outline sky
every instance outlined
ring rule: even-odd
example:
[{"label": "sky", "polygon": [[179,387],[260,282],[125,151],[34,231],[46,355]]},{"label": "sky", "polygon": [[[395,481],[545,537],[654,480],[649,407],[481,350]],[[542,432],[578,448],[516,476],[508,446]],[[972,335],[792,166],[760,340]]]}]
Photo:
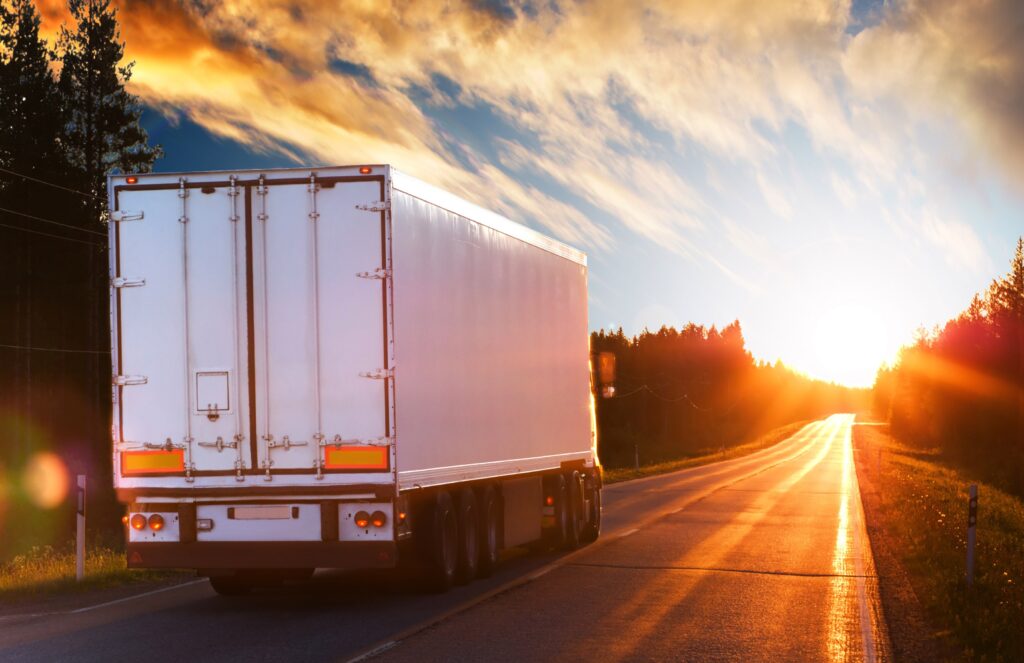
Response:
[{"label": "sky", "polygon": [[[144,125],[166,152],[158,171],[387,163],[588,252],[591,329],[622,327],[629,334],[692,322],[720,327],[738,318],[752,355],[828,380],[869,386],[880,362],[889,361],[920,327],[930,328],[954,316],[1009,265],[1024,209],[1024,5],[1016,0],[800,1],[521,2],[440,0],[331,2],[264,0],[125,1],[117,2],[128,58],[136,62],[129,86],[145,106]],[[64,17],[61,1],[42,0],[44,30],[52,34]]]}]

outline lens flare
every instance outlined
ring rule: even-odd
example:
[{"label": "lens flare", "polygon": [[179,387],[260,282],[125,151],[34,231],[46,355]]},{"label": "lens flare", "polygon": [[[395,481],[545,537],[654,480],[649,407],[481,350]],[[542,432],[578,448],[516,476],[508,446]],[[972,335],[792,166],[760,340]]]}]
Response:
[{"label": "lens flare", "polygon": [[47,452],[42,452],[34,455],[25,466],[23,477],[23,483],[25,491],[33,503],[41,508],[50,509],[60,505],[66,498],[69,486],[69,479],[67,470],[64,463],[57,455]]}]

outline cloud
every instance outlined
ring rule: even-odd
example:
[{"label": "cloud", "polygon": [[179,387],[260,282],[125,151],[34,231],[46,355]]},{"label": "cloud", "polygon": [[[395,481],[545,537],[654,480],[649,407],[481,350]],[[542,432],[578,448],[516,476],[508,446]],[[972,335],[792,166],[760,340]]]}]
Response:
[{"label": "cloud", "polygon": [[786,220],[791,220],[793,212],[792,207],[785,195],[778,187],[767,179],[761,171],[756,174],[756,181],[763,197],[770,210],[777,216]]},{"label": "cloud", "polygon": [[980,2],[949,0],[915,0],[891,5],[883,22],[858,34],[852,41],[844,57],[844,67],[853,86],[866,97],[893,99],[904,106],[910,115],[950,118],[968,130],[983,153],[994,155],[1010,180],[1020,187],[1024,186],[1024,41],[1020,38],[1024,17],[1024,4],[1016,0],[987,0]]},{"label": "cloud", "polygon": [[[660,0],[638,3],[605,0],[493,4],[467,0],[369,1],[289,3],[280,0],[170,1],[121,0],[120,20],[129,58],[138,61],[131,87],[144,101],[169,113],[183,113],[212,131],[255,148],[323,163],[386,162],[591,251],[612,251],[620,238],[635,235],[691,260],[706,261],[732,280],[748,285],[707,240],[724,226],[713,199],[757,190],[775,216],[800,218],[799,167],[780,182],[774,164],[791,155],[797,133],[826,165],[845,174],[826,176],[825,187],[838,205],[850,206],[856,191],[900,201],[920,200],[918,171],[929,159],[913,137],[914,109],[926,106],[955,113],[979,141],[1007,164],[1024,167],[1020,41],[1009,38],[1021,11],[1015,3],[993,0],[966,9],[951,0],[919,0],[891,6],[874,25],[851,37],[849,0],[774,2]],[[458,122],[466,108],[485,108],[509,130],[486,139],[486,149],[457,141],[431,114],[444,107],[448,122]],[[948,249],[962,239],[960,264],[976,264],[981,246],[969,225],[934,220],[902,223]],[[726,226],[726,243],[765,255],[772,249],[738,230],[753,219],[733,218]],[[52,32],[63,16],[62,2],[43,2],[46,28]]]},{"label": "cloud", "polygon": [[967,224],[954,220],[943,219],[933,210],[926,208],[922,213],[918,223],[921,235],[942,251],[947,262],[952,266],[976,271],[991,270],[991,262],[974,230]]}]

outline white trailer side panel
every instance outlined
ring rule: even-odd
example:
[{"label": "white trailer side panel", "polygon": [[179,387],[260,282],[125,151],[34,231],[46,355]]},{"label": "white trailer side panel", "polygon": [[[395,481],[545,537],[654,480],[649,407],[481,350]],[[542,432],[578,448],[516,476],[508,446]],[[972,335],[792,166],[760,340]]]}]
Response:
[{"label": "white trailer side panel", "polygon": [[392,199],[396,389],[399,485],[401,489],[556,468],[563,462],[583,459],[588,465],[594,462],[591,431],[585,258],[573,250],[399,173],[394,173]]}]

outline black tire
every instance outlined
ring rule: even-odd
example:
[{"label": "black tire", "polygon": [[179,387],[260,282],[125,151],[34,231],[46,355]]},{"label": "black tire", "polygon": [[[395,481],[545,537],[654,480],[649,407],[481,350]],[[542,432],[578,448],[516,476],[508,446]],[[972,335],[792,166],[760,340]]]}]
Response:
[{"label": "black tire", "polygon": [[600,534],[601,528],[602,511],[601,498],[601,489],[596,487],[592,490],[589,508],[588,521],[585,526],[582,535],[582,541],[585,543],[591,543],[597,540]]},{"label": "black tire", "polygon": [[501,521],[500,510],[500,504],[497,493],[493,487],[488,486],[483,489],[479,503],[479,555],[478,576],[483,577],[490,577],[498,564],[500,551],[500,534],[499,529]]},{"label": "black tire", "polygon": [[579,547],[584,523],[583,482],[580,472],[574,471],[567,474],[567,492],[568,520],[564,546],[565,550],[573,550]]},{"label": "black tire", "polygon": [[549,484],[546,488],[546,494],[554,496],[554,525],[547,533],[545,539],[547,547],[561,550],[566,544],[569,534],[570,505],[566,481],[564,475],[556,475],[548,478]]},{"label": "black tire", "polygon": [[469,488],[463,488],[459,493],[457,505],[458,523],[458,560],[455,581],[460,584],[470,583],[477,575],[479,560],[479,539],[478,528],[479,516],[476,496],[473,490]]},{"label": "black tire", "polygon": [[454,583],[458,564],[458,526],[457,515],[452,498],[447,492],[441,491],[426,505],[423,518],[419,521],[424,530],[415,534],[423,536],[421,552],[423,565],[423,578],[426,588],[431,591],[440,592],[448,591]]},{"label": "black tire", "polygon": [[218,595],[232,597],[246,595],[252,590],[253,586],[247,579],[237,576],[215,576],[209,578],[210,585]]}]

